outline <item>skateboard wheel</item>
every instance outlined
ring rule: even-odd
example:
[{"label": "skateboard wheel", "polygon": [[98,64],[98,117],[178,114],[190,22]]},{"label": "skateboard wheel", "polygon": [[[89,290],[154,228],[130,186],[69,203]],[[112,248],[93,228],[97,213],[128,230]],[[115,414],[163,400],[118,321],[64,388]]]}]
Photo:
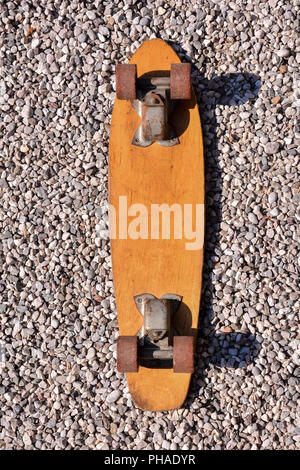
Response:
[{"label": "skateboard wheel", "polygon": [[171,64],[170,81],[170,95],[171,99],[181,99],[186,100],[191,99],[191,65],[188,63],[177,63]]},{"label": "skateboard wheel", "polygon": [[138,336],[120,336],[117,341],[117,370],[122,373],[133,372],[138,372]]},{"label": "skateboard wheel", "polygon": [[173,369],[175,373],[193,373],[194,369],[194,336],[174,336],[173,355]]},{"label": "skateboard wheel", "polygon": [[123,100],[132,100],[136,99],[136,64],[116,64],[116,95],[118,99]]}]

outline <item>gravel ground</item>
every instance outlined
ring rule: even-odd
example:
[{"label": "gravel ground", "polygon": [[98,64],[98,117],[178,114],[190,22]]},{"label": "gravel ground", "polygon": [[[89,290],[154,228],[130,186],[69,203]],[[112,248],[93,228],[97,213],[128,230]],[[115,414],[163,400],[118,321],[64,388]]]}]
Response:
[{"label": "gravel ground", "polygon": [[[0,446],[5,449],[295,449],[299,440],[297,433],[297,367],[299,363],[297,244],[297,207],[300,201],[296,133],[296,114],[299,104],[296,14],[299,1],[268,0],[213,1],[180,0],[160,1],[109,0],[103,1],[1,0],[0,41],[0,186],[1,196],[0,219],[0,298],[2,359],[0,393],[1,411]],[[188,399],[183,408],[172,412],[142,412],[133,406],[124,376],[116,372],[116,340],[118,333],[112,279],[109,242],[99,236],[99,229],[105,230],[107,214],[103,210],[107,197],[108,144],[112,106],[115,97],[114,70],[116,61],[126,62],[141,43],[151,37],[160,37],[170,42],[183,59],[193,63],[193,81],[199,100],[205,143],[207,214],[206,247],[197,365]]]}]

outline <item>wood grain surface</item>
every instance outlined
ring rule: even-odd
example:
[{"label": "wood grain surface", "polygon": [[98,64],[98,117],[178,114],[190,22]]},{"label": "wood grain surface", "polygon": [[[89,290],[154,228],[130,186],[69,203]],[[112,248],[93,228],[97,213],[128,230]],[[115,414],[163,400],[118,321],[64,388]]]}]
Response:
[{"label": "wood grain surface", "polygon": [[[172,147],[162,147],[157,142],[146,148],[136,147],[131,144],[132,137],[140,123],[140,119],[129,102],[116,99],[113,110],[110,141],[109,182],[109,202],[116,208],[118,218],[119,196],[126,196],[128,207],[133,204],[144,204],[151,214],[151,204],[204,204],[204,169],[201,124],[195,96],[191,100],[179,102],[171,118],[172,125],[179,135],[180,144]],[[167,293],[183,295],[183,303],[176,316],[176,326],[184,335],[196,335],[198,322],[202,276],[203,244],[199,250],[186,250],[187,239],[169,239],[111,239],[113,275],[120,335],[135,335],[144,322],[132,299],[136,295],[147,292],[159,297]],[[146,410],[167,410],[180,407],[184,401],[188,391],[191,375],[183,373],[175,374],[172,369],[152,369],[140,367],[138,373],[128,373],[127,378],[131,394],[137,407]],[[151,71],[169,71],[171,63],[181,62],[179,58],[172,48],[162,40],[154,39],[145,42],[131,58],[130,63],[137,64],[137,77]],[[204,209],[198,216],[204,234]]]}]

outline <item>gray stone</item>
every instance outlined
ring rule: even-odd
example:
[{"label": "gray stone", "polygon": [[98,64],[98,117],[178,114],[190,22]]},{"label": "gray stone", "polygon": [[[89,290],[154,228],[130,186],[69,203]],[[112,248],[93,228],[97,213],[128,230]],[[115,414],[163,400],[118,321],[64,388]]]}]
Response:
[{"label": "gray stone", "polygon": [[118,390],[115,390],[113,391],[107,396],[106,401],[109,403],[114,403],[120,398],[121,394],[122,393]]}]

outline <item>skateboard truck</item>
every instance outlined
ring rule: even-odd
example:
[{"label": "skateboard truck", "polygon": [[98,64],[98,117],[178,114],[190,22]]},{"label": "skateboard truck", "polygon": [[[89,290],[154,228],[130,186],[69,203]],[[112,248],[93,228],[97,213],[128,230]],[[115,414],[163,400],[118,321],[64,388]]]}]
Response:
[{"label": "skateboard truck", "polygon": [[187,99],[191,99],[191,67],[189,63],[176,63],[171,65],[171,70],[168,76],[164,75],[168,72],[161,72],[160,77],[157,71],[151,74],[147,74],[141,78],[136,78],[136,64],[116,64],[116,90],[117,98],[123,100],[130,100],[133,107],[137,113],[141,118],[141,123],[134,135],[131,143],[136,146],[146,147],[157,141],[162,146],[171,146],[179,144],[179,139],[169,122],[169,117],[175,108],[177,100]]},{"label": "skateboard truck", "polygon": [[118,340],[118,372],[137,372],[139,363],[142,367],[159,368],[171,368],[173,362],[173,368],[174,372],[180,372],[193,373],[194,338],[191,336],[180,336],[174,325],[174,315],[181,305],[182,297],[174,294],[167,294],[159,299],[153,295],[146,293],[134,297],[135,303],[139,311],[144,318],[144,323],[142,327],[138,332],[136,336],[120,336]]}]

